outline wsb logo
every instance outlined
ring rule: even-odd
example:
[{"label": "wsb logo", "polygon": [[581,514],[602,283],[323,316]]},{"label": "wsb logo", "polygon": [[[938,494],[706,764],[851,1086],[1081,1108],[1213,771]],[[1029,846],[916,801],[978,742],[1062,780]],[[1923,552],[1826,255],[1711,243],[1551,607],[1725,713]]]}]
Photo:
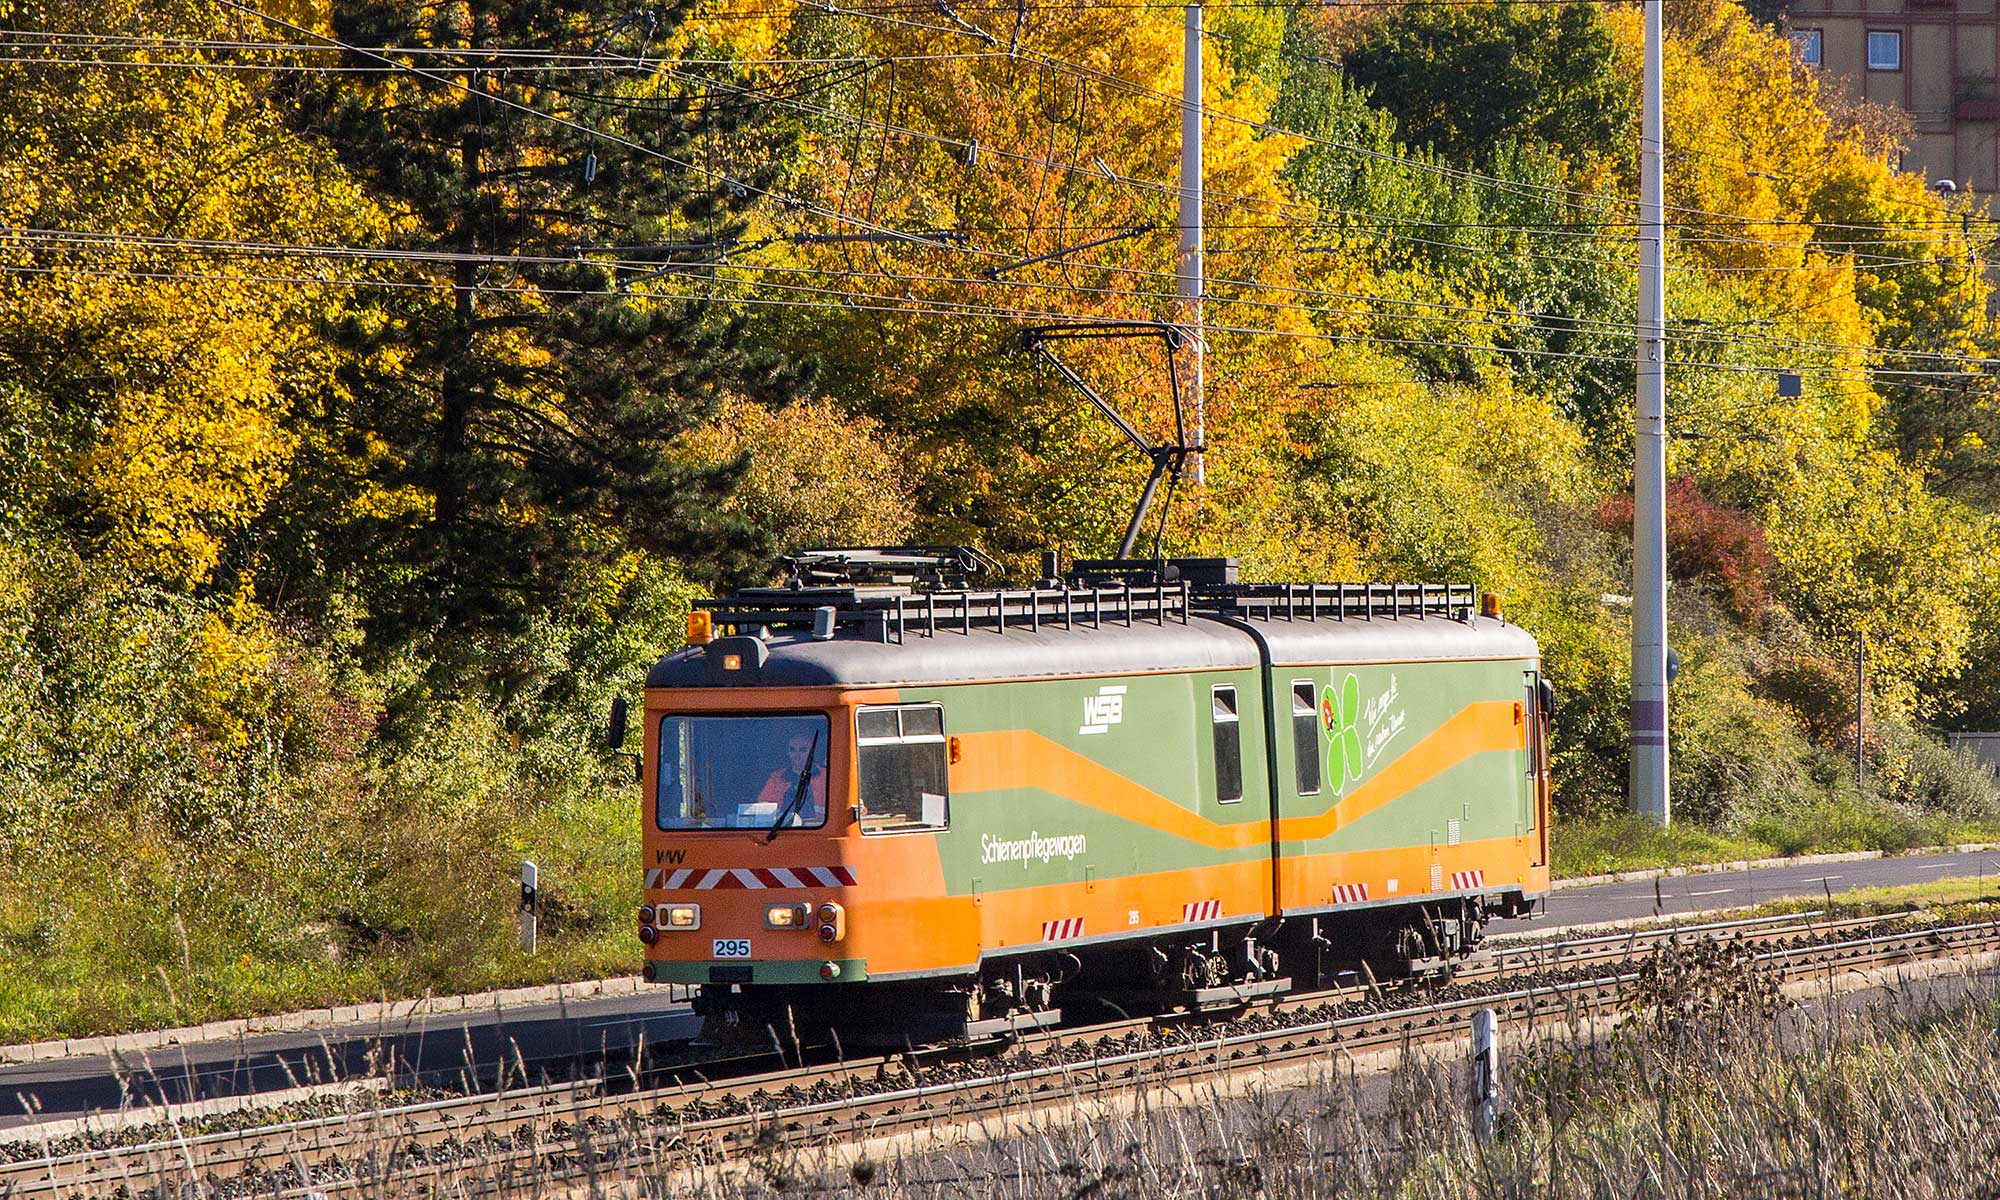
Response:
[{"label": "wsb logo", "polygon": [[1127,690],[1126,685],[1103,685],[1096,695],[1083,697],[1083,723],[1079,730],[1079,735],[1100,734],[1106,732],[1110,726],[1121,723],[1125,694]]}]

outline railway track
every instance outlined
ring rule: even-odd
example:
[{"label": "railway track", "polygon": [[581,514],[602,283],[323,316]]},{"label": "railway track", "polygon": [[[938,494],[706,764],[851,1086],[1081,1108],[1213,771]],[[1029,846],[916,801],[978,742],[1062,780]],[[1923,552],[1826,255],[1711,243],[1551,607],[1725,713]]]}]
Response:
[{"label": "railway track", "polygon": [[1353,986],[1281,997],[1230,1023],[1174,1026],[1143,1018],[1053,1031],[1023,1042],[1006,1056],[980,1061],[939,1051],[800,1066],[706,1081],[678,1081],[621,1092],[599,1079],[0,1164],[0,1198],[135,1195],[389,1196],[439,1192],[474,1195],[529,1179],[545,1185],[604,1171],[661,1171],[746,1154],[774,1138],[838,1143],[1032,1111],[1145,1086],[1164,1087],[1251,1069],[1262,1071],[1462,1037],[1471,1011],[1493,1007],[1509,1029],[1604,1015],[1625,1001],[1637,976],[1631,969],[1591,973],[1608,964],[1628,966],[1670,944],[1703,941],[1738,945],[1783,980],[2000,951],[2000,922],[1894,930],[1895,916],[1836,921],[1768,919],[1507,948],[1458,972],[1444,999],[1392,1008],[1377,988]]}]

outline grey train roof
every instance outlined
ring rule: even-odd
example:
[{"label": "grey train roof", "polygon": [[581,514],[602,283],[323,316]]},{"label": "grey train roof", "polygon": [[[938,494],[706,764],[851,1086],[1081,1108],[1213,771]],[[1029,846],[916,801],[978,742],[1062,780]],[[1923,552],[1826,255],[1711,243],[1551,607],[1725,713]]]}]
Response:
[{"label": "grey train roof", "polygon": [[783,634],[769,638],[764,663],[730,678],[711,669],[710,656],[743,652],[751,637],[733,637],[678,652],[659,662],[648,676],[648,688],[744,685],[771,687],[886,687],[968,681],[1072,676],[1082,677],[1166,671],[1247,668],[1258,664],[1257,649],[1248,637],[1215,622],[1194,618],[1187,623],[1116,625],[1098,627],[957,631],[908,636],[901,644],[858,638],[815,640],[811,635]]},{"label": "grey train roof", "polygon": [[1538,658],[1538,644],[1524,629],[1500,619],[1474,616],[1464,620],[1439,618],[1384,620],[1313,621],[1260,618],[1248,622],[1267,640],[1274,665],[1411,661],[1483,658]]},{"label": "grey train roof", "polygon": [[[1250,585],[1220,589],[1179,587],[858,596],[851,592],[767,592],[702,603],[732,635],[666,656],[648,674],[648,688],[759,687],[889,687],[1028,678],[1095,677],[1156,672],[1253,668],[1261,659],[1252,632],[1267,644],[1274,666],[1483,658],[1534,658],[1540,653],[1531,635],[1504,620],[1478,615],[1470,587],[1434,585]],[[720,669],[731,655],[740,663],[734,672]]]}]

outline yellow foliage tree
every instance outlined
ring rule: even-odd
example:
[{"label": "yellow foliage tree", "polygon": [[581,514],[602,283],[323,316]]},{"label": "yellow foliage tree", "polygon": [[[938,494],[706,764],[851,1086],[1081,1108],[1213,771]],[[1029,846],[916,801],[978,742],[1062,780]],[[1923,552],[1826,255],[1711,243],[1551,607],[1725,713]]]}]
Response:
[{"label": "yellow foliage tree", "polygon": [[4,5],[11,22],[53,33],[129,34],[168,39],[156,65],[145,51],[112,52],[93,67],[62,61],[78,52],[58,45],[0,67],[0,375],[0,384],[21,389],[35,432],[29,467],[40,509],[138,571],[183,587],[208,580],[284,479],[295,439],[284,421],[292,396],[328,386],[329,354],[314,335],[314,320],[340,302],[340,290],[316,285],[338,266],[282,250],[246,254],[236,243],[309,246],[370,239],[381,227],[373,208],[318,149],[286,129],[268,95],[275,79],[257,71],[181,69],[178,63],[211,61],[217,52],[173,47],[174,40],[248,35],[194,0],[117,0],[86,5],[57,1]]},{"label": "yellow foliage tree", "polygon": [[[782,58],[801,43],[863,63],[849,81],[790,104],[810,133],[783,188],[815,208],[860,214],[869,227],[770,216],[788,247],[727,275],[792,309],[775,319],[787,344],[810,344],[824,360],[823,384],[848,407],[869,414],[912,442],[921,536],[980,540],[1025,562],[1038,546],[1100,556],[1113,547],[1148,465],[1067,385],[1020,350],[1021,327],[1080,320],[1187,321],[1174,296],[1181,34],[1179,13],[1088,8],[1038,11],[1016,31],[1012,13],[976,13],[966,21],[859,21],[803,15],[789,27],[720,20],[738,53]],[[1275,94],[1263,80],[1237,72],[1210,44],[1205,64],[1210,286],[1206,420],[1210,445],[1208,501],[1172,530],[1181,544],[1234,523],[1227,514],[1273,490],[1282,416],[1321,351],[1291,341],[1312,327],[1284,290],[1300,281],[1283,218],[1296,209],[1278,177],[1292,140],[1262,130]],[[1104,344],[1064,349],[1083,375],[1156,440],[1171,431],[1171,390],[1159,344]],[[946,232],[917,241],[866,241],[870,229]]]}]

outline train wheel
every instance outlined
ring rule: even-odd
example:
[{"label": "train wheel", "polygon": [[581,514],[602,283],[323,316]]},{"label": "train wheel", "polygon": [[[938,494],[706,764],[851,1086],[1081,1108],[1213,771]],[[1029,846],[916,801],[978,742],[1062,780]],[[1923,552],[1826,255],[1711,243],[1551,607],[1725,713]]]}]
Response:
[{"label": "train wheel", "polygon": [[1376,926],[1370,932],[1363,958],[1364,963],[1376,977],[1384,979],[1404,978],[1416,972],[1430,957],[1422,927],[1412,921],[1397,924]]}]

